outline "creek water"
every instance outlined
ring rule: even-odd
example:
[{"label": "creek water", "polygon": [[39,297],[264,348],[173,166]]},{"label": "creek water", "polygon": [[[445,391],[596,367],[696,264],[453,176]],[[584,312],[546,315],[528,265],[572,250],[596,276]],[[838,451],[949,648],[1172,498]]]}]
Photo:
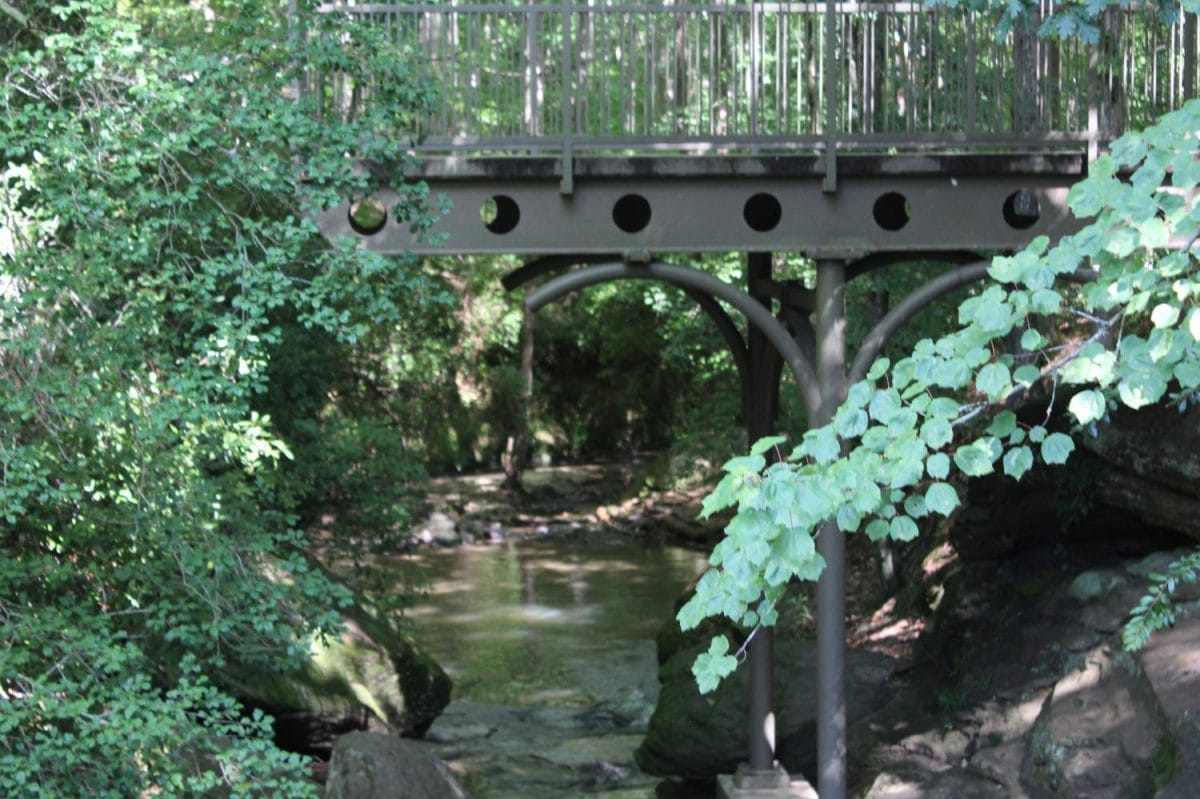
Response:
[{"label": "creek water", "polygon": [[631,757],[644,731],[658,691],[655,636],[684,588],[706,568],[706,554],[686,549],[629,542],[582,543],[575,539],[513,541],[422,552],[410,558],[429,589],[409,613],[415,638],[454,678],[454,700],[427,734],[441,756],[463,772],[466,787],[476,799],[600,796],[629,799],[653,796],[657,778],[639,773]]}]

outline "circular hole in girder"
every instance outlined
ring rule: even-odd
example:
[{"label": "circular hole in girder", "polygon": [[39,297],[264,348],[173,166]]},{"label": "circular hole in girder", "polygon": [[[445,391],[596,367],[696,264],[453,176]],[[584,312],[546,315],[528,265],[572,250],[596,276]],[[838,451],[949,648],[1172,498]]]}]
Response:
[{"label": "circular hole in girder", "polygon": [[627,194],[618,199],[613,205],[612,214],[613,221],[619,229],[627,233],[638,233],[648,225],[651,218],[651,207],[646,198],[638,194]]},{"label": "circular hole in girder", "polygon": [[374,197],[365,197],[351,203],[347,216],[351,228],[358,234],[368,236],[376,234],[383,229],[386,224],[388,215],[386,206],[382,201]]},{"label": "circular hole in girder", "polygon": [[1029,190],[1019,190],[1008,195],[1003,204],[1002,213],[1005,222],[1014,229],[1023,230],[1032,226],[1040,220],[1040,206],[1036,194]]},{"label": "circular hole in girder", "polygon": [[780,202],[774,195],[765,192],[755,194],[746,201],[743,210],[743,216],[747,225],[756,232],[767,232],[772,230],[780,223],[782,216],[782,208]]},{"label": "circular hole in girder", "polygon": [[876,223],[883,229],[889,231],[898,231],[907,225],[911,217],[909,203],[905,196],[897,192],[887,192],[878,197],[873,206],[873,217]]},{"label": "circular hole in girder", "polygon": [[506,195],[494,195],[484,202],[480,211],[481,220],[488,231],[497,235],[507,234],[516,228],[520,220],[520,210],[518,204],[510,197]]}]

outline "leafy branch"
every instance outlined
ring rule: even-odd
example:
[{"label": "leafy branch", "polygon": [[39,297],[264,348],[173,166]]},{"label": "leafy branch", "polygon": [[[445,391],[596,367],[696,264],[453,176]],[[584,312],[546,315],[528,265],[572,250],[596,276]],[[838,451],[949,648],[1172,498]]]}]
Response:
[{"label": "leafy branch", "polygon": [[[1067,409],[1078,431],[1102,423],[1119,404],[1135,409],[1164,399],[1175,385],[1185,395],[1200,389],[1200,269],[1190,247],[1172,248],[1171,242],[1200,231],[1200,205],[1184,199],[1200,185],[1200,101],[1194,100],[1143,132],[1122,136],[1068,195],[1072,212],[1095,220],[1053,247],[1042,237],[1014,256],[995,258],[988,272],[994,283],[965,300],[958,309],[959,329],[937,340],[925,339],[896,364],[880,358],[860,383],[852,386],[830,424],[807,432],[786,461],[768,465],[762,454],[780,440],[766,439],[724,465],[725,476],[703,502],[704,517],[733,506],[737,508],[693,596],[677,614],[682,628],[691,629],[707,617],[723,615],[745,626],[775,623],[775,605],[790,579],[816,580],[825,566],[815,547],[816,530],[828,518],[844,533],[863,531],[872,539],[913,540],[924,517],[951,514],[961,501],[952,474],[977,477],[999,472],[1018,480],[1039,461],[1050,466],[1065,464],[1076,445],[1068,434],[1048,429],[1060,382],[1073,390]],[[713,689],[738,663],[720,637],[692,668],[703,691]],[[1056,346],[1028,322],[1031,315],[1079,318],[1096,327],[1084,337]],[[1052,384],[1044,423],[1020,424],[1012,407],[1048,378]],[[1078,306],[1069,310],[1054,283],[1081,272],[1095,277],[1078,289]],[[1020,353],[1005,352],[1002,341],[1021,328]],[[1156,610],[1140,616],[1149,627],[1167,622],[1169,615]]]}]

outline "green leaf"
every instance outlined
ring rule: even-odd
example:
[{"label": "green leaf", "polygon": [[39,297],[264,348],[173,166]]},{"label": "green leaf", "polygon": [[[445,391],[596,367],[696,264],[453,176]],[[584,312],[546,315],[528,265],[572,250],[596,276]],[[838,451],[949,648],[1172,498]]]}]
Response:
[{"label": "green leaf", "polygon": [[958,448],[954,455],[954,462],[958,469],[969,476],[977,477],[989,474],[993,471],[993,461],[990,450],[978,441]]},{"label": "green leaf", "polygon": [[1047,433],[1046,429],[1042,425],[1037,425],[1029,429],[1029,438],[1030,442],[1036,444],[1041,443],[1045,440]]},{"label": "green leaf", "polygon": [[906,515],[897,515],[890,521],[889,532],[890,537],[896,540],[904,542],[910,541],[916,538],[919,533],[919,528],[913,519]]},{"label": "green leaf", "polygon": [[729,642],[724,635],[713,637],[708,651],[697,656],[692,667],[692,672],[697,682],[698,688],[701,694],[710,693],[717,688],[721,681],[736,669],[737,661],[735,657],[727,654],[730,647]]},{"label": "green leaf", "polygon": [[938,482],[931,485],[927,490],[925,496],[925,503],[928,510],[943,516],[948,516],[959,504],[958,494],[950,483]]},{"label": "green leaf", "polygon": [[929,476],[936,479],[943,479],[947,477],[949,473],[950,458],[944,453],[936,453],[929,456],[926,462],[926,470]]},{"label": "green leaf", "polygon": [[1151,312],[1151,320],[1156,328],[1166,328],[1175,325],[1180,316],[1181,310],[1177,305],[1169,303],[1160,303]]},{"label": "green leaf", "polygon": [[1006,475],[1018,480],[1033,466],[1033,454],[1028,446],[1018,446],[1005,453],[1003,460],[1003,468]]},{"label": "green leaf", "polygon": [[1074,441],[1067,435],[1060,433],[1053,433],[1046,437],[1041,446],[1041,458],[1048,464],[1057,465],[1065,463],[1075,447]]},{"label": "green leaf", "polygon": [[1001,363],[990,363],[981,369],[976,379],[976,387],[985,394],[993,402],[1001,400],[1011,387],[1010,373],[1007,367]]},{"label": "green leaf", "polygon": [[1047,342],[1044,336],[1036,328],[1029,328],[1024,331],[1021,338],[1020,345],[1023,350],[1028,351],[1036,351],[1045,346]]},{"label": "green leaf", "polygon": [[804,436],[804,449],[817,463],[822,464],[831,463],[839,457],[841,452],[840,443],[832,428],[826,426],[806,432]]},{"label": "green leaf", "polygon": [[[779,435],[764,437],[755,442],[750,449],[751,456],[760,456],[772,449],[782,444],[786,441],[786,436]],[[762,467],[760,467],[754,471],[759,471]]]},{"label": "green leaf", "polygon": [[904,499],[904,509],[906,514],[914,518],[922,518],[928,515],[929,512],[926,505],[925,497],[921,494],[912,494]]},{"label": "green leaf", "polygon": [[1013,382],[1026,388],[1030,386],[1040,378],[1040,371],[1038,367],[1032,364],[1026,364],[1017,368],[1013,374]]},{"label": "green leaf", "polygon": [[1107,410],[1107,402],[1102,392],[1093,389],[1079,392],[1073,396],[1068,406],[1068,410],[1073,414],[1079,423],[1085,425],[1103,418]]},{"label": "green leaf", "polygon": [[889,522],[883,519],[874,519],[866,526],[866,533],[871,541],[877,542],[883,540],[888,536],[890,529]]},{"label": "green leaf", "polygon": [[930,417],[921,427],[920,436],[931,449],[938,449],[953,441],[953,429],[949,421],[942,417]]},{"label": "green leaf", "polygon": [[866,380],[875,381],[884,376],[887,372],[890,365],[890,360],[885,357],[879,357],[872,365],[866,376]]},{"label": "green leaf", "polygon": [[997,414],[985,432],[990,436],[1001,437],[1008,436],[1016,429],[1017,423],[1017,418],[1015,412],[1008,410],[1004,410]]},{"label": "green leaf", "polygon": [[836,516],[839,529],[843,532],[848,534],[856,532],[861,524],[862,518],[862,514],[852,506],[846,504],[839,506],[838,511]]}]

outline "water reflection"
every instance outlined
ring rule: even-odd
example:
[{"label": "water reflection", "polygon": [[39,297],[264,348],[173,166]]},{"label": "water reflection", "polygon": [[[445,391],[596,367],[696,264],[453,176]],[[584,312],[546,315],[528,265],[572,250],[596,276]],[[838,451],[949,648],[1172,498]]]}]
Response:
[{"label": "water reflection", "polygon": [[589,704],[616,701],[635,690],[647,697],[657,693],[653,640],[660,626],[671,615],[673,603],[687,584],[704,570],[707,558],[701,553],[672,547],[646,547],[639,544],[586,544],[562,541],[540,541],[428,551],[413,556],[432,591],[411,610],[415,637],[455,679],[455,699],[508,704]]}]

